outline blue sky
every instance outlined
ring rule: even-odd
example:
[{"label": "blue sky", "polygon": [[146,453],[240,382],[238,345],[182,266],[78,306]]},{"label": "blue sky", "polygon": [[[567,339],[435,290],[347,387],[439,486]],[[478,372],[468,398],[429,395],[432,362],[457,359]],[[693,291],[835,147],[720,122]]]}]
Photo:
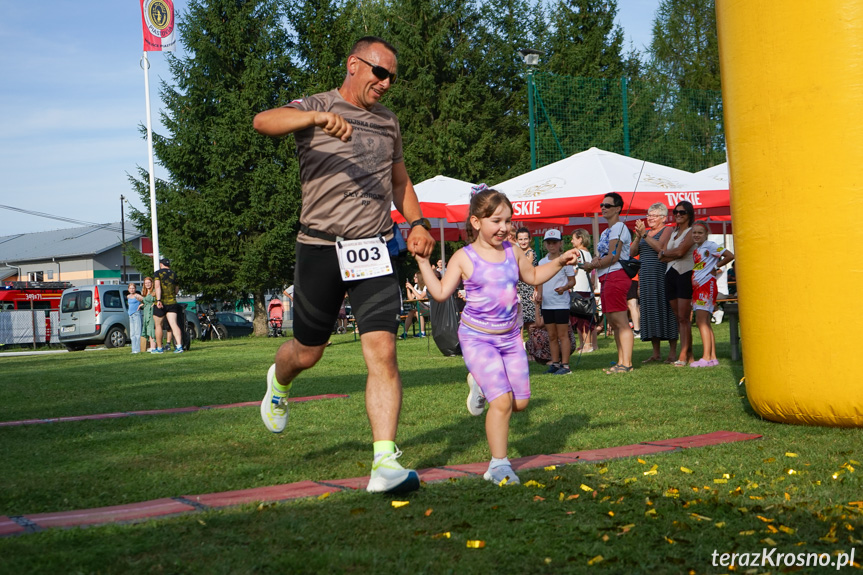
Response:
[{"label": "blue sky", "polygon": [[[148,162],[146,141],[139,137],[138,126],[146,120],[144,74],[140,64],[142,48],[140,1],[133,0],[81,3],[68,0],[40,0],[30,1],[0,0],[3,15],[0,25],[0,205],[96,223],[119,222],[121,194],[135,207],[144,208],[126,177]],[[618,23],[622,26],[626,40],[642,51],[650,42],[653,17],[660,0],[618,0]],[[74,224],[0,208],[0,235],[68,228]],[[162,131],[157,117],[161,106],[157,91],[160,78],[170,79],[163,54],[150,52],[150,88],[154,131]],[[179,12],[185,11],[187,0],[174,0]],[[157,165],[156,175],[166,176]]]}]

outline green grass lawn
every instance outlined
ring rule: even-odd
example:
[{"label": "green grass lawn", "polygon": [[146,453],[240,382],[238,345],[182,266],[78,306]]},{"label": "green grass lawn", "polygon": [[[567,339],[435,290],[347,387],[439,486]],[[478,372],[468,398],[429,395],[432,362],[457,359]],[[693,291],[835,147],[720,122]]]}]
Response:
[{"label": "green grass lawn", "polygon": [[[477,478],[427,485],[417,493],[399,498],[356,492],[273,505],[249,505],[133,524],[60,530],[0,539],[0,573],[80,572],[119,573],[549,573],[726,573],[729,568],[713,564],[712,552],[839,553],[857,547],[855,561],[863,562],[862,488],[863,430],[793,426],[766,422],[753,413],[739,384],[744,364],[723,359],[719,368],[697,370],[655,364],[613,377],[600,371],[617,359],[612,339],[600,338],[601,351],[583,356],[570,377],[543,376],[544,366],[531,363],[533,396],[528,410],[512,418],[510,457],[600,448],[725,430],[763,434],[763,439],[644,457],[521,472],[522,485],[501,488]],[[349,398],[292,404],[289,426],[281,436],[268,433],[259,419],[258,406],[198,412],[0,428],[0,515],[17,515],[115,505],[168,497],[258,487],[304,480],[325,480],[368,475],[371,461],[370,431],[364,408],[365,371],[358,341],[338,335],[318,366],[298,378],[291,395],[348,394]],[[197,344],[180,356],[131,355],[128,348],[42,356],[0,358],[0,421],[259,401],[265,390],[264,375],[281,340],[252,338]],[[466,410],[463,360],[443,357],[429,340],[411,339],[397,343],[405,395],[398,440],[404,465],[418,468],[485,461],[489,458],[482,418],[471,417]],[[716,326],[718,356],[729,357],[727,324]],[[787,567],[737,566],[736,573],[783,572]],[[649,346],[638,342],[635,364],[650,355]],[[825,572],[836,567],[805,567],[797,572]],[[484,541],[484,548],[469,548],[467,541]],[[409,501],[409,506],[392,507],[393,499]]]}]

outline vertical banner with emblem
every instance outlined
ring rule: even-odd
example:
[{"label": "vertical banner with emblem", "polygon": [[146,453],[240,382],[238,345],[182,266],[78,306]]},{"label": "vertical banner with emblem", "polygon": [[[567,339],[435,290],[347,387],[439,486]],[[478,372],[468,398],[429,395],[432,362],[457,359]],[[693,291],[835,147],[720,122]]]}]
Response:
[{"label": "vertical banner with emblem", "polygon": [[176,43],[174,34],[175,22],[173,0],[141,0],[143,32],[143,51],[174,51]]},{"label": "vertical banner with emblem", "polygon": [[159,270],[159,261],[161,257],[159,246],[154,167],[154,159],[149,82],[149,68],[148,51],[175,51],[176,45],[175,29],[176,25],[174,5],[174,0],[141,0],[143,36],[143,55],[141,61],[141,65],[144,72],[148,158],[150,198],[151,232],[154,272]]}]

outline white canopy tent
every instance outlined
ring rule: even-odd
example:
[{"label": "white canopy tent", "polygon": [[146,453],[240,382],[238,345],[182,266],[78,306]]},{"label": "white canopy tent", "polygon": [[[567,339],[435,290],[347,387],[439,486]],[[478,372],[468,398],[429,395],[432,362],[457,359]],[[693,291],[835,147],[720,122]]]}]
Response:
[{"label": "white canopy tent", "polygon": [[[514,220],[546,219],[598,214],[598,205],[605,194],[616,191],[623,197],[625,204],[624,215],[645,213],[650,205],[661,202],[672,208],[681,200],[690,201],[697,211],[706,214],[712,212],[727,212],[730,204],[728,187],[712,179],[688,172],[593,148],[495,185],[495,189],[505,193],[514,204]],[[447,207],[447,218],[451,221],[463,221],[467,211],[469,197]]]},{"label": "white canopy tent", "polygon": [[730,188],[730,180],[729,176],[728,163],[726,162],[695,173],[695,175],[702,176],[717,181],[719,185],[723,185],[727,188]]}]

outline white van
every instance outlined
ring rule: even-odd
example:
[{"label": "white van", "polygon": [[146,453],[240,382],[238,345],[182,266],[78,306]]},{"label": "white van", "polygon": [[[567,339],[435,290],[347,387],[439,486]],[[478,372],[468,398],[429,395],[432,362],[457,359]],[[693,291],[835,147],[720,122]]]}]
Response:
[{"label": "white van", "polygon": [[100,285],[77,286],[64,290],[61,297],[59,323],[59,340],[71,351],[79,351],[92,344],[103,344],[109,348],[124,347],[128,340],[129,322],[126,286],[104,284]]}]

